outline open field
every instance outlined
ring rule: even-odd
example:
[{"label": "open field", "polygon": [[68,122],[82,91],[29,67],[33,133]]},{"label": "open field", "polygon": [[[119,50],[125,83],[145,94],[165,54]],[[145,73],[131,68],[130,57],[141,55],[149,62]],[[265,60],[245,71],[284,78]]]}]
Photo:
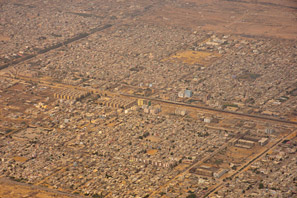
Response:
[{"label": "open field", "polygon": [[15,198],[19,197],[26,198],[52,198],[57,197],[64,198],[77,197],[79,196],[67,195],[66,194],[59,192],[55,192],[48,189],[44,189],[44,188],[15,182],[8,180],[4,178],[0,178],[0,197],[7,198]]},{"label": "open field", "polygon": [[213,31],[228,34],[236,34],[248,37],[274,37],[286,39],[296,39],[297,28],[296,27],[296,2],[289,0],[282,1],[278,0],[271,1],[259,0],[242,1],[232,0],[226,0],[222,1],[218,0],[204,0],[200,1],[190,0],[181,1],[176,5],[165,4],[163,7],[156,8],[150,12],[150,16],[147,15],[141,18],[148,23],[155,23],[165,25],[170,25],[178,27],[193,28],[198,30]]}]

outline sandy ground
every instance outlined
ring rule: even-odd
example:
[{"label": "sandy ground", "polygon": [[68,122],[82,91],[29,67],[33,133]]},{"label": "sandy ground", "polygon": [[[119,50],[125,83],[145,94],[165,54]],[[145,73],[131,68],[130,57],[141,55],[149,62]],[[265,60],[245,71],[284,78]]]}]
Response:
[{"label": "sandy ground", "polygon": [[55,192],[44,188],[34,186],[11,181],[5,178],[0,178],[0,198],[58,198],[56,197],[62,198],[79,197],[77,196],[72,196],[64,194],[59,192]]},{"label": "sandy ground", "polygon": [[297,2],[293,0],[210,0],[180,0],[178,4],[165,4],[162,6],[157,6],[141,18],[147,23],[169,25],[179,27],[190,28],[198,30],[213,31],[219,33],[244,35],[250,37],[256,36],[267,37],[273,37],[287,39],[297,39],[297,23],[296,19],[297,15]]}]

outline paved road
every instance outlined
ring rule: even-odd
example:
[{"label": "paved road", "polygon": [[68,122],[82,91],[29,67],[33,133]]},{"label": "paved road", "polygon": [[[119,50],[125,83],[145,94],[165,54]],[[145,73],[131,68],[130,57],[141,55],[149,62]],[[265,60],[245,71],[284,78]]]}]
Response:
[{"label": "paved road", "polygon": [[121,95],[132,98],[140,99],[144,99],[158,102],[163,103],[181,106],[194,108],[197,109],[204,110],[215,113],[225,114],[229,115],[233,115],[244,118],[261,120],[262,121],[270,121],[277,122],[283,124],[287,124],[297,126],[297,122],[286,120],[275,118],[257,115],[243,113],[227,111],[213,108],[210,107],[200,106],[184,103],[171,101],[155,98],[127,94],[122,93],[119,95]]},{"label": "paved road", "polygon": [[0,65],[0,70],[4,69],[11,66],[15,65],[22,62],[26,61],[35,57],[38,55],[46,53],[50,51],[61,47],[79,40],[87,37],[97,32],[102,31],[111,27],[113,26],[111,24],[107,24],[107,25],[100,27],[94,28],[88,31],[89,32],[82,33],[78,35],[68,39],[64,41],[51,46],[38,51],[38,52],[23,57],[8,63],[1,66]]},{"label": "paved road", "polygon": [[[293,133],[296,133],[294,132],[291,133],[275,142],[275,143],[268,148],[266,149],[248,162],[239,169],[234,173],[230,176],[229,177],[229,178],[233,178],[237,175],[246,170],[249,166],[262,157],[269,151],[273,149],[278,145],[281,143]],[[209,190],[204,196],[205,198],[209,196],[209,195],[217,190],[226,182],[223,182],[219,184],[214,188]]]}]

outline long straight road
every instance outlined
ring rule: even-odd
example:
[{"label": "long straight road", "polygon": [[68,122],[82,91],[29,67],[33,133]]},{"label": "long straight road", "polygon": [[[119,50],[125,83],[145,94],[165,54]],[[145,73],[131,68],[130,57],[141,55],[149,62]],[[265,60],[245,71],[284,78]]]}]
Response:
[{"label": "long straight road", "polygon": [[[228,177],[230,178],[234,178],[234,177],[248,169],[250,166],[251,165],[265,155],[265,154],[273,149],[294,133],[296,133],[296,131],[290,133],[284,137],[283,137],[278,140],[268,148],[266,149],[262,152],[257,155],[252,159],[245,164],[243,166],[230,176]],[[208,197],[211,193],[213,193],[219,189],[225,182],[222,182],[218,184],[213,188],[211,189],[205,194],[204,198]]]},{"label": "long straight road", "polygon": [[84,33],[78,34],[78,35],[68,39],[64,41],[53,45],[45,48],[33,54],[28,55],[18,59],[5,64],[1,66],[0,64],[0,70],[4,69],[17,64],[28,60],[36,57],[37,56],[59,48],[63,46],[67,45],[74,42],[87,37],[97,32],[102,31],[111,27],[113,26],[110,24],[108,24],[101,27],[94,28]]},{"label": "long straight road", "polygon": [[132,98],[139,99],[143,99],[157,102],[162,103],[174,105],[179,106],[188,107],[204,111],[207,111],[211,113],[215,113],[227,115],[235,116],[247,119],[253,119],[257,120],[273,122],[281,124],[286,124],[294,126],[297,126],[297,122],[281,119],[269,117],[258,115],[250,114],[235,112],[228,111],[212,108],[210,107],[200,106],[189,104],[178,102],[172,101],[156,98],[142,96],[136,95],[127,94],[121,93],[120,95]]}]

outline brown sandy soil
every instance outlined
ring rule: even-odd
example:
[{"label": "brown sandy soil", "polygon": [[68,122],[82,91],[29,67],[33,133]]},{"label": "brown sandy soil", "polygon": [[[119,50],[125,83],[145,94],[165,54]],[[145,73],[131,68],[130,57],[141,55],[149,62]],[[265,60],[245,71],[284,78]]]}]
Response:
[{"label": "brown sandy soil", "polygon": [[62,198],[79,197],[77,196],[73,196],[64,194],[59,192],[55,192],[38,187],[34,186],[29,186],[29,185],[11,181],[5,178],[0,178],[0,198],[55,198],[53,197],[58,198],[56,197]]},{"label": "brown sandy soil", "polygon": [[176,3],[168,3],[161,7],[157,6],[140,19],[149,23],[179,27],[190,28],[196,30],[214,31],[219,33],[244,35],[254,37],[252,36],[274,37],[288,39],[297,39],[297,23],[296,18],[297,2],[292,0],[239,0],[177,0]]},{"label": "brown sandy soil", "polygon": [[10,39],[10,37],[3,35],[0,34],[0,41],[9,41]]}]

